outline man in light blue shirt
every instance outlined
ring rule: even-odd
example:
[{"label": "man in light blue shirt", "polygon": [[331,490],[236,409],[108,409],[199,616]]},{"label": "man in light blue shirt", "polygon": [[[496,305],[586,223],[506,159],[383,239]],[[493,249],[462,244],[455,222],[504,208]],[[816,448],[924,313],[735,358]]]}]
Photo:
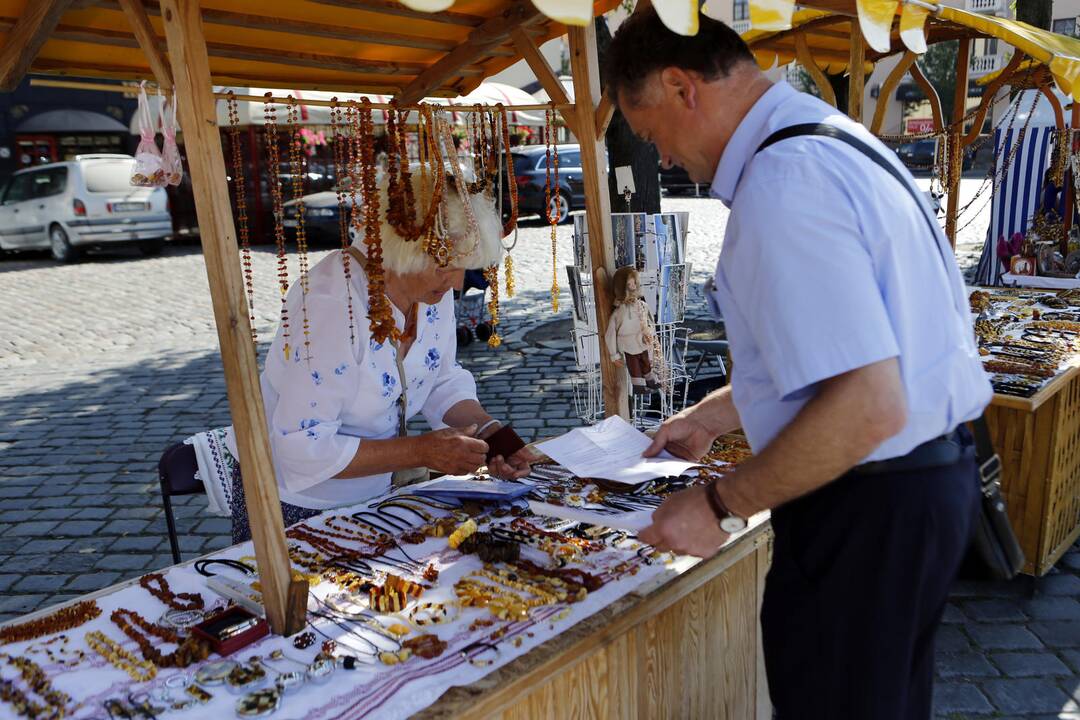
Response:
[{"label": "man in light blue shirt", "polygon": [[[737,33],[703,16],[697,37],[677,37],[650,10],[636,13],[617,32],[605,63],[606,85],[636,133],[656,145],[664,162],[681,165],[732,210],[715,274],[715,297],[724,313],[733,359],[732,384],[663,424],[649,453],[667,450],[698,460],[719,434],[743,427],[756,455],[720,481],[675,495],[658,510],[640,538],[662,548],[708,557],[755,512],[771,508],[776,539],[762,617],[770,690],[779,718],[927,718],[931,710],[933,640],[951,581],[968,542],[977,500],[977,474],[968,436],[956,428],[980,415],[992,393],[977,353],[961,277],[950,248],[898,160],[862,127],[825,103],[765,77]],[[849,140],[815,134],[775,135],[786,128],[829,126]]]}]

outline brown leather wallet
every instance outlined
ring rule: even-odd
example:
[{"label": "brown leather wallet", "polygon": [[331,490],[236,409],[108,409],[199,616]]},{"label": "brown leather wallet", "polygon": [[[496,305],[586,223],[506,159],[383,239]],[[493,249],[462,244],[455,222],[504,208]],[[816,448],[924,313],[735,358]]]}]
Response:
[{"label": "brown leather wallet", "polygon": [[501,427],[491,435],[484,439],[488,446],[486,459],[489,463],[494,456],[501,456],[506,459],[527,445],[517,434],[509,424]]}]

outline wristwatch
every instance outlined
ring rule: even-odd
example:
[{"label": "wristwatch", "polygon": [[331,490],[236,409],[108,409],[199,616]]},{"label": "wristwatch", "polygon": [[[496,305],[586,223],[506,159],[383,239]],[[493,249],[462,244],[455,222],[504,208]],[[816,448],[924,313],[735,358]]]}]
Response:
[{"label": "wristwatch", "polygon": [[717,480],[715,479],[706,485],[706,494],[711,508],[717,519],[720,528],[727,534],[733,534],[745,530],[748,525],[747,519],[734,514],[725,506],[716,489]]}]

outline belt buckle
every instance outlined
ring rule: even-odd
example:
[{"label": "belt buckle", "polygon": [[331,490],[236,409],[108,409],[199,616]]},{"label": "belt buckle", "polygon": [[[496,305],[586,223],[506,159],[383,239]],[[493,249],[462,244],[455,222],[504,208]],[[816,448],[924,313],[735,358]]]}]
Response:
[{"label": "belt buckle", "polygon": [[980,479],[983,487],[1000,485],[1001,471],[1001,463],[1000,456],[996,453],[980,465],[979,469]]}]

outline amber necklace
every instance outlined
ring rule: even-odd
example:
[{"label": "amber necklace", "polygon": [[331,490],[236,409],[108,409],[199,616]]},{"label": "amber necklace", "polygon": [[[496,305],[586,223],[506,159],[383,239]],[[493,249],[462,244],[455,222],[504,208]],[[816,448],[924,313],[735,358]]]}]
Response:
[{"label": "amber necklace", "polygon": [[304,339],[304,359],[310,365],[310,328],[306,304],[306,298],[308,291],[308,250],[306,234],[305,211],[303,196],[303,181],[304,171],[301,146],[302,142],[297,124],[298,118],[298,108],[296,100],[291,94],[288,98],[288,130],[289,144],[290,182],[293,199],[296,204],[296,239],[299,267],[299,281],[301,292],[302,328]]},{"label": "amber necklace", "polygon": [[273,210],[277,256],[277,268],[281,301],[281,318],[280,322],[283,341],[283,350],[285,361],[289,359],[291,349],[289,340],[290,336],[286,301],[289,284],[284,223],[284,206],[280,175],[280,154],[278,144],[278,134],[275,109],[272,98],[272,93],[266,92],[264,103],[265,129],[265,141],[267,150],[269,179]]},{"label": "amber necklace", "polygon": [[331,118],[332,138],[336,177],[335,188],[338,204],[339,231],[342,250],[341,254],[343,266],[347,301],[350,348],[355,342],[355,320],[351,292],[352,288],[351,273],[351,256],[348,250],[350,244],[348,234],[349,222],[346,216],[343,182],[346,176],[349,181],[351,199],[355,202],[355,189],[357,180],[354,169],[354,159],[351,153],[346,152],[347,137],[342,134],[342,111],[336,96],[331,101]]},{"label": "amber necklace", "polygon": [[[558,151],[555,142],[555,117],[554,104],[552,103],[545,113],[546,149],[545,217],[550,225],[551,231],[552,269],[553,273],[551,291],[552,309],[556,314],[559,310],[559,291],[557,265],[557,233],[556,229],[561,211],[561,196],[558,190],[559,185],[558,162]],[[552,212],[552,195],[554,191],[554,212]],[[552,178],[554,174],[554,189],[552,187]]]},{"label": "amber necklace", "polygon": [[164,575],[159,573],[149,573],[139,578],[139,584],[145,589],[172,609],[184,611],[201,610],[204,606],[204,601],[201,595],[187,592],[177,593],[172,592]]},{"label": "amber necklace", "polygon": [[241,247],[242,261],[249,315],[249,320],[253,343],[257,343],[256,319],[254,313],[254,294],[253,271],[246,199],[246,188],[240,136],[238,109],[235,94],[230,89],[227,99],[227,109],[230,123],[229,132],[235,205],[237,210],[237,222]]}]

